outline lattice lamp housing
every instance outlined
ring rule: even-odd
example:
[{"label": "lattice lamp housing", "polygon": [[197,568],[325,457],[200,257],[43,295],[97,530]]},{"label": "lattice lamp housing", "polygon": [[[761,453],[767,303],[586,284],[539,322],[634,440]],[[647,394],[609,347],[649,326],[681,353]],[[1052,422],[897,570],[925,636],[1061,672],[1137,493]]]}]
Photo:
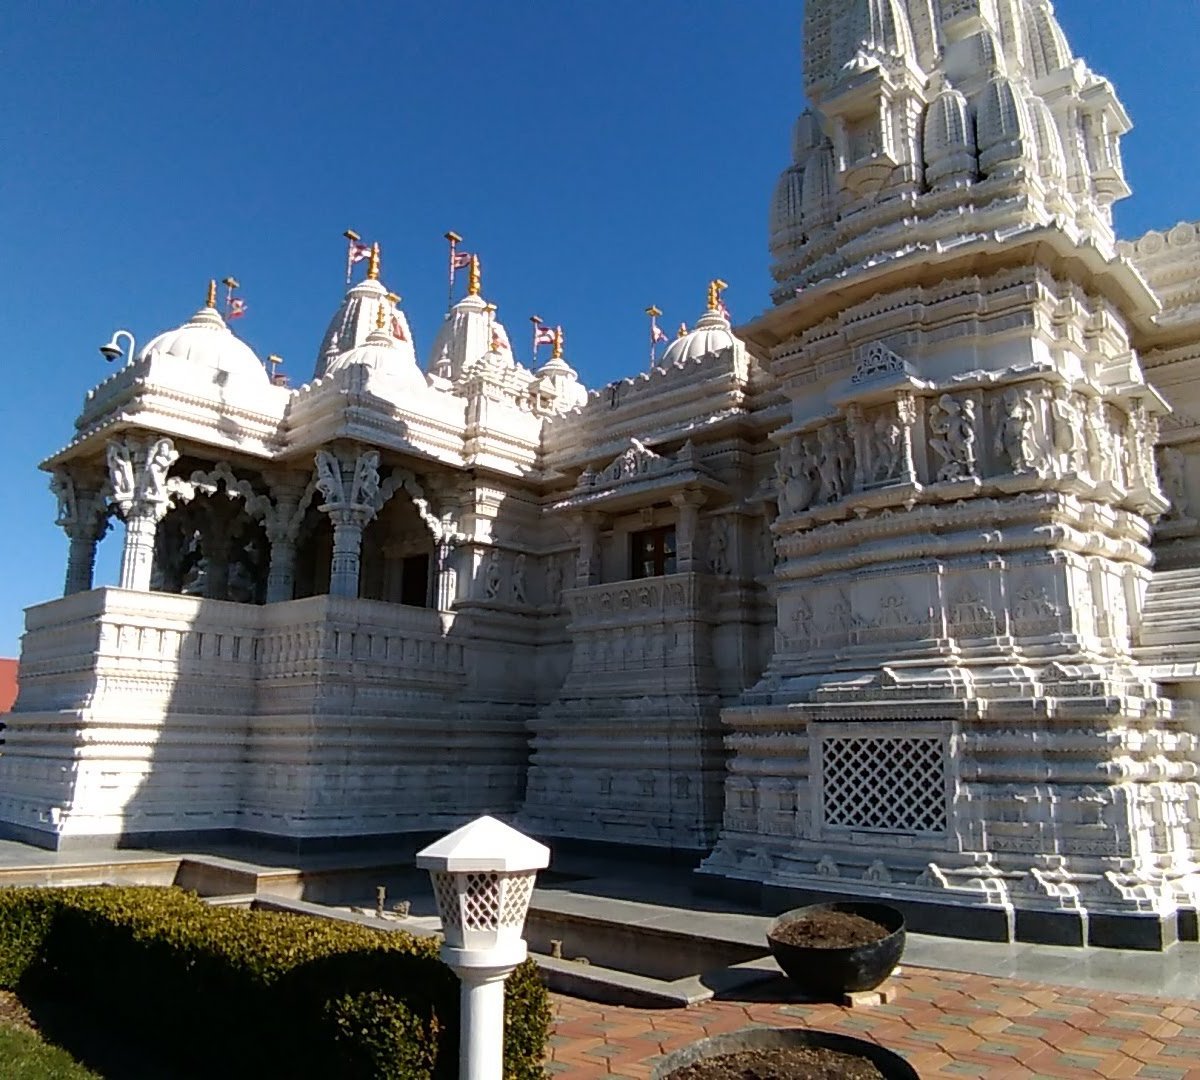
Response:
[{"label": "lattice lamp housing", "polygon": [[537,872],[549,865],[550,849],[494,818],[484,815],[417,853],[417,866],[430,872],[447,947],[471,952],[524,950],[521,938]]}]

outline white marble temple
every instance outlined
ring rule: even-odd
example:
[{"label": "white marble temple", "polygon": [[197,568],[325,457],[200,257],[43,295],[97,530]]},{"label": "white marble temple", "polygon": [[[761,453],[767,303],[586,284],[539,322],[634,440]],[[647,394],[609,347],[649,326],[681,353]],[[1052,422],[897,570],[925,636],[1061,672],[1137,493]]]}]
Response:
[{"label": "white marble temple", "polygon": [[[310,381],[293,388],[274,381],[210,303],[89,392],[70,443],[46,462],[69,544],[65,597],[29,609],[18,701],[0,758],[0,816],[8,833],[50,846],[161,835],[244,833],[309,844],[441,830],[485,812],[514,816],[538,835],[692,852],[707,881],[873,893],[1014,912],[1168,916],[1200,900],[1200,628],[1200,230],[1190,223],[1118,243],[1110,207],[1127,193],[1118,141],[1130,123],[1111,85],[1072,53],[1048,0],[809,0],[804,18],[806,107],[770,209],[773,307],[733,332],[714,281],[702,315],[649,372],[588,392],[557,345],[549,361],[521,365],[475,270],[420,367],[407,320],[372,265],[333,314]],[[94,550],[115,520],[124,524],[120,588],[92,589]]]}]

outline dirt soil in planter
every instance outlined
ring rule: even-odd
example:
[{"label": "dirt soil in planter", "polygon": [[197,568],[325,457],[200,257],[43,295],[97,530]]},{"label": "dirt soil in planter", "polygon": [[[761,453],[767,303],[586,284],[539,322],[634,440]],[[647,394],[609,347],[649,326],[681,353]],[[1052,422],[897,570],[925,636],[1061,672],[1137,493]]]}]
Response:
[{"label": "dirt soil in planter", "polygon": [[883,1075],[875,1065],[860,1058],[820,1047],[793,1047],[784,1049],[766,1049],[746,1050],[707,1059],[672,1072],[667,1080],[883,1080]]},{"label": "dirt soil in planter", "polygon": [[859,915],[840,911],[825,911],[814,913],[787,924],[775,930],[772,935],[775,939],[794,946],[824,948],[844,948],[869,944],[886,938],[890,932],[887,928]]}]

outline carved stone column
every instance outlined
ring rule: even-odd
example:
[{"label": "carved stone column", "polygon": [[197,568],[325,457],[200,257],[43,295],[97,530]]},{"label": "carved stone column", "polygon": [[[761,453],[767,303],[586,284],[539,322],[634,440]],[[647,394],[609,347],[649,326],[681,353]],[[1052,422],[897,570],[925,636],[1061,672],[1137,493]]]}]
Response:
[{"label": "carved stone column", "polygon": [[335,596],[358,597],[362,534],[365,523],[360,514],[353,510],[329,510],[333,525],[333,545],[329,593]]},{"label": "carved stone column", "polygon": [[373,450],[364,451],[355,458],[341,458],[331,451],[321,450],[316,453],[317,487],[326,501],[318,509],[329,514],[334,529],[330,584],[330,595],[358,597],[362,534],[364,528],[375,516],[382,502],[378,469],[379,453]]},{"label": "carved stone column", "polygon": [[864,489],[866,478],[865,472],[868,453],[868,441],[863,419],[862,407],[857,403],[851,403],[845,409],[847,431],[850,437],[854,452],[854,466],[851,490],[856,492]]},{"label": "carved stone column", "polygon": [[577,566],[576,585],[582,587],[600,583],[600,565],[599,534],[604,515],[592,512],[583,512],[580,521],[580,539],[579,556]]},{"label": "carved stone column", "polygon": [[305,482],[302,476],[271,476],[268,480],[274,501],[273,509],[264,516],[264,527],[271,546],[266,595],[266,603],[286,602],[294,599],[295,581],[296,537],[305,510],[300,506],[305,490]]},{"label": "carved stone column", "polygon": [[901,457],[899,473],[900,482],[907,484],[916,483],[913,443],[913,432],[917,417],[915,397],[911,391],[901,390],[896,397],[897,417],[901,426]]},{"label": "carved stone column", "polygon": [[701,560],[697,558],[696,544],[699,509],[706,499],[703,492],[687,490],[673,495],[671,501],[679,509],[679,517],[676,532],[676,559],[677,569],[681,572],[695,572],[701,569]]},{"label": "carved stone column", "polygon": [[50,485],[58,500],[57,524],[65,530],[69,539],[69,548],[63,595],[90,590],[93,586],[94,561],[97,543],[108,530],[105,501],[99,480],[87,488],[80,484],[65,470],[57,470],[52,476]]},{"label": "carved stone column", "polygon": [[458,593],[458,572],[455,542],[453,536],[438,540],[435,549],[435,568],[433,605],[437,610],[447,611],[452,608]]},{"label": "carved stone column", "polygon": [[107,459],[114,498],[122,513],[126,527],[119,582],[121,588],[148,591],[150,585],[157,525],[169,508],[167,472],[180,455],[169,438],[144,441],[126,437],[108,442]]}]

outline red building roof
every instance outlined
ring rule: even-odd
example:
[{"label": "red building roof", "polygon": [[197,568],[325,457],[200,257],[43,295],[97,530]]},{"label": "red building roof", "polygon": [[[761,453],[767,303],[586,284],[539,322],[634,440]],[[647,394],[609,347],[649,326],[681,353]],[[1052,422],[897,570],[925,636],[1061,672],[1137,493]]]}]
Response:
[{"label": "red building roof", "polygon": [[0,662],[0,713],[5,713],[11,710],[17,696],[18,680],[18,659],[2,658]]}]

